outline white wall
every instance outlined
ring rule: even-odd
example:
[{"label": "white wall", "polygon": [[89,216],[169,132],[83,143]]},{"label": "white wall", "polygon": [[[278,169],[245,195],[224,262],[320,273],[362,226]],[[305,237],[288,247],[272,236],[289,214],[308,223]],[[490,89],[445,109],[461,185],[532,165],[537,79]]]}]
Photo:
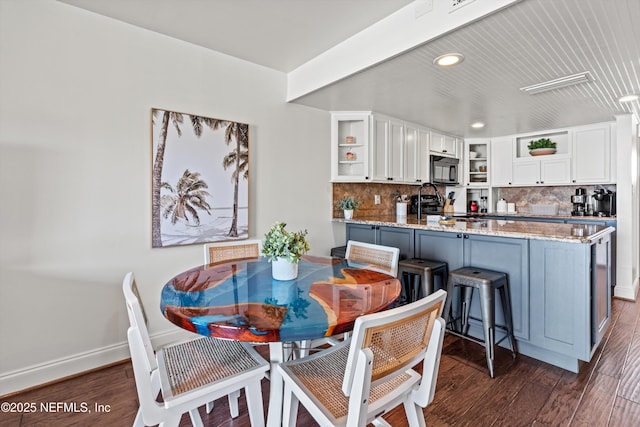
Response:
[{"label": "white wall", "polygon": [[325,112],[284,102],[287,82],[283,74],[50,0],[0,1],[0,395],[127,357],[125,338],[127,322],[120,282],[127,271],[134,271],[150,316],[150,331],[156,335],[175,330],[159,313],[159,293],[163,284],[174,275],[201,262],[201,246],[151,249],[150,175],[151,167],[150,111],[152,107],[250,123],[250,235],[260,238],[273,222],[283,219],[291,229],[308,228],[312,254],[328,254],[329,248],[344,241],[344,230],[331,224],[331,195],[329,159],[329,115]]}]

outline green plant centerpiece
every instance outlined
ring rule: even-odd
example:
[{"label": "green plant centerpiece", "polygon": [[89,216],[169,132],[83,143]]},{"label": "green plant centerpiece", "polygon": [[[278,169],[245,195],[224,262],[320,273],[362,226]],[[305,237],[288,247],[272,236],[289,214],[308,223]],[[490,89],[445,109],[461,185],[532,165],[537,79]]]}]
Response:
[{"label": "green plant centerpiece", "polygon": [[358,201],[352,196],[346,196],[338,200],[337,204],[338,208],[343,210],[345,219],[352,219],[353,215],[353,211],[357,209],[362,203]]},{"label": "green plant centerpiece", "polygon": [[293,263],[298,263],[302,255],[311,249],[306,239],[307,230],[303,230],[296,232],[290,232],[285,229],[286,223],[280,222],[276,222],[265,235],[262,252],[265,257],[270,261],[274,261],[279,258],[284,258]]},{"label": "green plant centerpiece", "polygon": [[528,147],[530,154],[534,156],[537,155],[543,155],[554,154],[556,151],[556,143],[552,141],[548,138],[541,138],[534,141],[530,141]]},{"label": "green plant centerpiece", "polygon": [[280,222],[276,222],[265,235],[263,244],[262,253],[273,264],[272,269],[273,278],[277,280],[290,280],[297,277],[297,271],[298,263],[303,254],[310,250],[309,245],[306,239],[307,230],[295,232],[290,232],[285,229],[286,223]]}]

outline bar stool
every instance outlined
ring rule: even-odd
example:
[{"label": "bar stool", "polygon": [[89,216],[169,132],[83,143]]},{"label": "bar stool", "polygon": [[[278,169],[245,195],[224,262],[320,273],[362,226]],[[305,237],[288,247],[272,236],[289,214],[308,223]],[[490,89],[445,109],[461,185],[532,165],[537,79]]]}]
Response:
[{"label": "bar stool", "polygon": [[434,276],[440,277],[442,289],[446,287],[448,272],[448,266],[446,262],[415,258],[399,261],[398,268],[398,277],[401,279],[403,296],[402,303],[411,303],[434,292]]},{"label": "bar stool", "polygon": [[[505,273],[472,267],[464,267],[450,272],[447,288],[447,297],[443,313],[447,316],[447,331],[452,334],[485,346],[487,363],[490,377],[494,378],[493,362],[494,358],[494,346],[508,337],[514,359],[516,356],[515,339],[513,335],[512,312],[508,281]],[[469,314],[474,287],[479,290],[482,319],[475,319],[482,321],[484,336],[484,341],[476,339],[468,335],[469,323]],[[461,315],[452,320],[451,307],[451,302],[455,287],[461,287]],[[495,325],[495,290],[499,291],[506,325]],[[495,327],[506,330],[506,336],[499,341],[495,342]],[[455,329],[457,319],[461,319],[461,326],[460,330]]]}]

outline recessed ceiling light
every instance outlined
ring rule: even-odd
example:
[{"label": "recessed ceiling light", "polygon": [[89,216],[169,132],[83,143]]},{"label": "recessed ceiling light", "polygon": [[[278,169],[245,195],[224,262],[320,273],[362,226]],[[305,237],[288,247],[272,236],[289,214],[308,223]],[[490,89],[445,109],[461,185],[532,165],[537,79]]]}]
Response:
[{"label": "recessed ceiling light", "polygon": [[619,102],[624,103],[632,102],[638,100],[640,97],[639,95],[635,94],[630,94],[622,96],[618,99]]},{"label": "recessed ceiling light", "polygon": [[477,129],[483,128],[486,125],[482,122],[479,122],[479,121],[471,124],[471,127]]},{"label": "recessed ceiling light", "polygon": [[464,55],[457,53],[450,53],[439,56],[432,61],[436,65],[443,67],[447,67],[459,64],[464,60]]}]

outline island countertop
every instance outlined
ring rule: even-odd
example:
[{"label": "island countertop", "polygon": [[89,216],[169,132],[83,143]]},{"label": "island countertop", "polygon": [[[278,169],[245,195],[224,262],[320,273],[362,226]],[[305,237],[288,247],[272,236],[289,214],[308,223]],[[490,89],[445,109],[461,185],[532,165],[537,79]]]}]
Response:
[{"label": "island countertop", "polygon": [[350,220],[342,218],[334,218],[333,221],[347,223],[421,229],[456,233],[481,234],[494,236],[520,238],[539,240],[550,240],[582,244],[589,244],[614,231],[614,227],[592,224],[564,224],[543,222],[499,220],[476,218],[455,218],[455,224],[444,225],[434,221],[427,222],[423,217],[419,223],[415,215],[409,215],[405,218],[398,218],[394,216],[376,216],[356,217]]}]

